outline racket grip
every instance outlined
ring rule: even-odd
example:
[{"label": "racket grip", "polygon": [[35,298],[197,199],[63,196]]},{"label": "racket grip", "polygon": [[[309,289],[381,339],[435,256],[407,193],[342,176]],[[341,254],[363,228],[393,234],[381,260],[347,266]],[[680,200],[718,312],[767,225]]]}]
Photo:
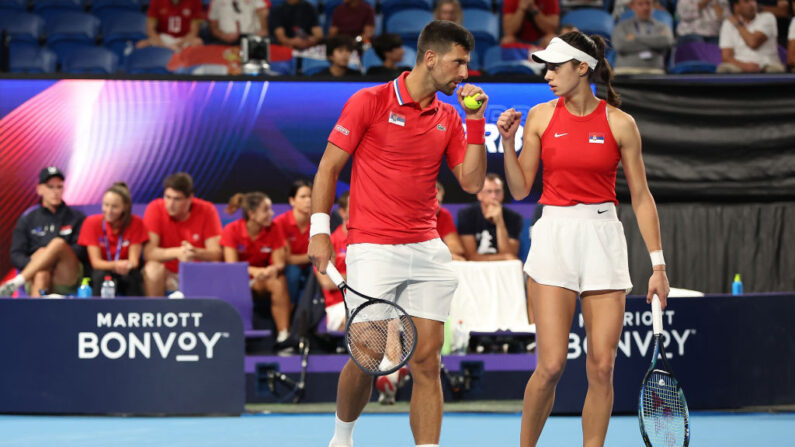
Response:
[{"label": "racket grip", "polygon": [[327,266],[326,273],[329,277],[338,287],[342,288],[345,282],[342,276],[330,261]]},{"label": "racket grip", "polygon": [[662,317],[661,302],[658,296],[654,293],[652,300],[653,331],[654,336],[662,333]]}]

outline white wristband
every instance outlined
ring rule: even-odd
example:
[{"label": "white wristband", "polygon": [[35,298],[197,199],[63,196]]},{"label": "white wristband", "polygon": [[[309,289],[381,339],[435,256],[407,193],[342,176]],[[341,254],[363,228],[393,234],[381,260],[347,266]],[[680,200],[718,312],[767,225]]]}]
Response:
[{"label": "white wristband", "polygon": [[309,238],[317,234],[325,234],[330,235],[330,215],[325,213],[313,213],[310,218],[310,227]]},{"label": "white wristband", "polygon": [[662,250],[651,251],[650,254],[651,262],[652,266],[663,265],[665,265],[665,262]]}]

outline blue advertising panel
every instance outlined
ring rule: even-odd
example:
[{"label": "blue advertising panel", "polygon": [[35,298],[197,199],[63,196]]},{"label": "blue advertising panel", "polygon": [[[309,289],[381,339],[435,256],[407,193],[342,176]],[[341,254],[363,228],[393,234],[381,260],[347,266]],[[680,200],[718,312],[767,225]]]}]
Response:
[{"label": "blue advertising panel", "polygon": [[243,411],[245,390],[243,370],[244,343],[240,315],[224,301],[206,299],[176,300],[154,299],[102,299],[28,300],[0,299],[0,413],[96,414],[239,414]]}]

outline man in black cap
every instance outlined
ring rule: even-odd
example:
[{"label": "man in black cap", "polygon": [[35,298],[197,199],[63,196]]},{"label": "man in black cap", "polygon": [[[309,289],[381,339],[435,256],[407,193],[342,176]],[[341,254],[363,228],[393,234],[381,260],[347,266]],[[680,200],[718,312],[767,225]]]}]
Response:
[{"label": "man in black cap", "polygon": [[9,296],[22,285],[28,285],[30,296],[38,297],[42,291],[67,295],[75,292],[83,275],[83,265],[80,259],[85,259],[84,247],[77,245],[80,228],[85,217],[83,213],[68,207],[63,201],[64,175],[57,167],[46,167],[40,172],[37,193],[41,198],[40,206],[21,216],[14,231],[11,248],[11,262],[20,272],[16,277],[0,286],[0,296]]}]

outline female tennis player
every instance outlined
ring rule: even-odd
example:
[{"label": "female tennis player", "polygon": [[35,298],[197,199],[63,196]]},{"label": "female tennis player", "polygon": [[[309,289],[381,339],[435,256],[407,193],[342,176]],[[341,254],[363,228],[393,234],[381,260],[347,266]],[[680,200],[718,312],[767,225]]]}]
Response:
[{"label": "female tennis player", "polygon": [[[613,371],[619,337],[622,330],[626,293],[631,290],[626,243],[621,222],[617,219],[615,183],[618,163],[622,163],[629,184],[633,208],[644,240],[651,255],[653,273],[649,281],[647,301],[656,293],[665,305],[669,289],[661,247],[659,223],[655,202],[648,188],[641,152],[641,139],[633,117],[617,109],[621,102],[611,86],[612,72],[605,58],[605,43],[600,37],[571,32],[553,39],[547,49],[532,54],[535,60],[548,65],[545,79],[558,99],[537,105],[530,110],[524,128],[522,153],[517,158],[514,139],[522,114],[512,109],[502,113],[497,123],[505,150],[504,162],[508,186],[514,198],[520,200],[530,192],[539,163],[543,160],[543,192],[539,202],[545,205],[542,216],[532,229],[532,245],[524,268],[531,279],[531,293],[537,332],[537,366],[525,389],[521,434],[521,446],[535,446],[553,405],[556,386],[565,366],[570,328],[579,294],[587,337],[586,371],[589,385],[583,411],[583,446],[603,446],[613,403]],[[608,101],[596,98],[589,87],[592,81],[606,84]]]}]

